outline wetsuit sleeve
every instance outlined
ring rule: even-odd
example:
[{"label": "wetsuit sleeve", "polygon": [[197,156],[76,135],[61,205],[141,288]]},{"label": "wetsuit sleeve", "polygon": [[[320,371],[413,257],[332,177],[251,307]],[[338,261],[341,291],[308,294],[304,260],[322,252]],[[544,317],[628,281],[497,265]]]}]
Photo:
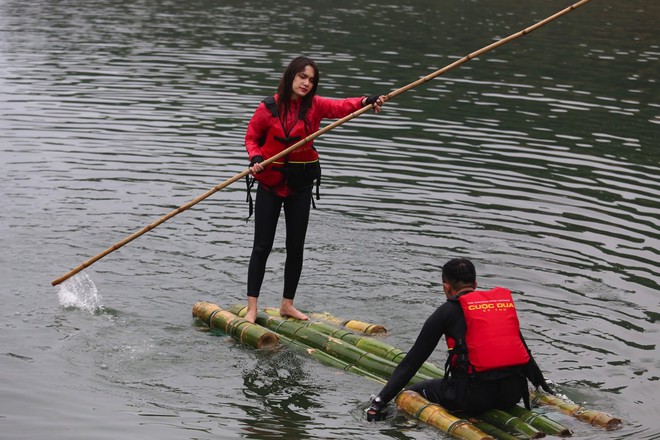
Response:
[{"label": "wetsuit sleeve", "polygon": [[420,332],[413,346],[401,362],[394,371],[387,383],[381,391],[379,395],[384,405],[394,398],[407,384],[421,366],[428,358],[435,348],[446,330],[448,307],[441,306],[427,319]]},{"label": "wetsuit sleeve", "polygon": [[266,107],[264,103],[260,103],[248,124],[245,139],[245,144],[250,161],[256,156],[261,156],[262,154],[260,144],[261,140],[265,138],[271,123],[272,116]]},{"label": "wetsuit sleeve", "polygon": [[341,99],[334,99],[321,97],[317,95],[315,98],[314,106],[318,109],[320,118],[319,119],[329,118],[330,119],[335,119],[344,117],[362,108],[361,102],[364,96],[360,97]]},{"label": "wetsuit sleeve", "polygon": [[530,357],[530,359],[527,364],[523,368],[523,373],[528,379],[534,387],[538,388],[540,386],[544,390],[549,393],[554,394],[554,393],[547,384],[542,372],[540,368],[536,362],[523,337],[521,332],[520,337]]}]

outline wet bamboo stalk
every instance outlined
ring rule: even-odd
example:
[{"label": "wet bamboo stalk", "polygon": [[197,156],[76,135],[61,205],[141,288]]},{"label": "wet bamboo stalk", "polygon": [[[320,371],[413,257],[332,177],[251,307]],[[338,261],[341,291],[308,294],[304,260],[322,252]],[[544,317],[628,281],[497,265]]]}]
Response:
[{"label": "wet bamboo stalk", "polygon": [[507,432],[488,423],[481,420],[475,419],[470,419],[471,423],[478,428],[498,440],[520,440],[520,438]]},{"label": "wet bamboo stalk", "polygon": [[[388,332],[385,327],[381,325],[369,323],[357,320],[344,320],[336,317],[326,312],[321,313],[306,311],[303,310],[302,312],[315,319],[323,322],[335,328],[345,328],[349,330],[366,334],[384,334]],[[279,310],[272,308],[266,308],[265,310],[270,316],[280,317]],[[316,323],[321,324],[317,321]]]},{"label": "wet bamboo stalk", "polygon": [[[405,357],[406,353],[395,347],[380,340],[367,336],[363,336],[338,328],[331,324],[323,322],[313,321],[298,321],[303,325],[319,332],[339,339],[377,356],[393,362],[397,364]],[[445,371],[428,361],[422,365],[418,371],[422,375],[432,378],[437,377],[443,377]],[[272,308],[266,308],[265,312],[270,315],[275,317],[279,316],[279,310]],[[244,313],[245,308],[241,306],[235,306],[230,309],[232,312]]]},{"label": "wet bamboo stalk", "polygon": [[506,411],[509,413],[517,417],[536,428],[548,434],[563,437],[567,437],[573,435],[570,429],[539,413],[529,410],[517,405]]},{"label": "wet bamboo stalk", "polygon": [[396,403],[399,408],[414,417],[439,429],[444,432],[466,440],[494,440],[491,436],[476,427],[466,420],[458,418],[439,405],[430,402],[417,393],[412,391],[402,391],[396,398]]},{"label": "wet bamboo stalk", "polygon": [[251,323],[227,311],[212,303],[206,302],[198,302],[193,307],[193,316],[201,321],[206,323],[210,328],[220,329],[241,343],[251,346],[258,349],[274,346],[279,343],[279,338],[276,334],[257,325]]},{"label": "wet bamboo stalk", "polygon": [[546,433],[541,431],[526,423],[521,419],[501,410],[491,409],[479,415],[479,419],[491,424],[500,429],[514,433],[518,436],[522,436],[526,439],[534,439],[546,437]]},{"label": "wet bamboo stalk", "polygon": [[351,365],[324,352],[324,351],[312,348],[300,342],[279,334],[280,340],[283,344],[311,357],[323,364],[332,367],[341,369],[365,377],[382,384],[386,382],[384,379],[356,366]]},{"label": "wet bamboo stalk", "polygon": [[570,402],[559,397],[544,393],[533,394],[533,402],[536,404],[550,405],[565,413],[596,426],[600,426],[608,430],[615,430],[622,428],[622,420],[603,412],[587,409],[577,404]]},{"label": "wet bamboo stalk", "polygon": [[[280,318],[265,314],[258,314],[257,323],[279,334],[303,343],[313,348],[319,349],[336,358],[361,368],[386,380],[390,377],[397,365],[390,361],[381,358],[331,336],[318,332],[306,326],[304,321],[287,318]],[[246,308],[240,305],[231,306],[230,311],[240,316],[246,314]],[[410,384],[414,384],[432,378],[418,373],[411,379]]]},{"label": "wet bamboo stalk", "polygon": [[384,334],[388,332],[385,327],[381,325],[369,323],[357,320],[345,320],[335,317],[328,313],[314,313],[304,312],[313,318],[330,323],[339,327],[347,328],[347,329],[367,334]]}]

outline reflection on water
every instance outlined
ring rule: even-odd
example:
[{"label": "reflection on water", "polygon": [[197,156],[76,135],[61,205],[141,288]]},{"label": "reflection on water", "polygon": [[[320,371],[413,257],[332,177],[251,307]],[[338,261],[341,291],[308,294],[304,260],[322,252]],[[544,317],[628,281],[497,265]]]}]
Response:
[{"label": "reflection on water", "polygon": [[[462,1],[446,4],[428,1],[300,5],[290,0],[276,3],[192,0],[187,2],[111,1],[20,2],[0,0],[0,186],[7,208],[0,220],[3,247],[1,271],[8,289],[2,351],[9,370],[23,359],[57,358],[65,374],[55,398],[88,402],[82,388],[108,394],[116,414],[128,410],[151,420],[137,436],[175,438],[179,430],[265,439],[281,435],[302,438],[433,438],[438,433],[420,428],[408,434],[406,422],[397,420],[382,428],[365,425],[353,413],[377,387],[361,378],[339,376],[289,353],[258,353],[190,328],[189,309],[196,300],[207,299],[225,306],[242,301],[252,229],[240,181],[96,263],[74,287],[63,287],[50,313],[54,326],[31,328],[15,311],[43,305],[52,279],[244,169],[246,161],[243,139],[247,122],[259,101],[275,91],[281,70],[290,58],[303,52],[317,59],[321,68],[320,94],[337,97],[390,92],[567,6],[558,2]],[[654,19],[660,12],[656,2],[600,0],[390,101],[380,115],[366,114],[316,139],[325,170],[318,210],[313,212],[299,301],[307,308],[382,323],[391,328],[390,341],[406,350],[422,322],[439,302],[439,266],[450,257],[466,254],[476,262],[483,286],[504,285],[515,291],[527,337],[544,369],[571,399],[620,415],[627,421],[623,431],[605,434],[577,424],[575,438],[652,438],[660,367],[657,357],[660,161],[654,141],[658,136],[657,64],[660,53]],[[283,237],[278,236],[267,274],[266,305],[279,297],[284,260]],[[92,417],[81,429],[83,438],[98,437]],[[24,392],[12,388],[13,401],[37,395],[27,384]],[[59,306],[113,313],[85,316]],[[130,432],[131,418],[115,417]],[[41,414],[28,411],[23,420],[35,421]],[[105,308],[90,275],[103,291]],[[34,436],[49,429],[32,426]]]},{"label": "reflection on water", "polygon": [[309,425],[313,423],[313,419],[308,415],[311,408],[318,408],[320,404],[319,393],[313,386],[315,380],[307,377],[302,359],[292,351],[285,351],[280,353],[266,354],[260,357],[260,361],[254,368],[243,372],[244,387],[243,394],[248,399],[263,402],[268,417],[264,417],[264,409],[260,408],[248,411],[249,420],[246,420],[246,438],[281,438],[285,436],[295,438],[315,438],[308,434]]}]

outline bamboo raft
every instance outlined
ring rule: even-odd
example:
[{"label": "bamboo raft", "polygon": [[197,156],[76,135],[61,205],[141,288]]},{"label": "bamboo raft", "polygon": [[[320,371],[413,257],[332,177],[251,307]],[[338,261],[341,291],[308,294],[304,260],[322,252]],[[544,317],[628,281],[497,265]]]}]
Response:
[{"label": "bamboo raft", "polygon": [[[246,312],[246,307],[239,305],[232,306],[229,310],[224,310],[215,304],[207,302],[198,302],[193,307],[193,318],[211,328],[220,330],[237,341],[257,349],[274,347],[280,344],[314,358],[325,365],[351,372],[384,384],[406,353],[370,335],[387,333],[384,327],[355,320],[342,320],[327,314],[309,313],[310,322],[280,317],[277,310],[267,309],[258,313],[255,325],[242,318]],[[541,413],[516,406],[506,411],[490,410],[474,418],[461,418],[439,405],[429,402],[416,392],[403,391],[394,399],[397,407],[411,416],[457,438],[468,440],[513,440],[543,438],[547,435],[566,437],[573,435],[571,430]],[[585,408],[577,404],[546,393],[530,392],[534,405],[544,405],[570,415],[581,421],[609,430],[619,429],[623,425],[621,420],[606,413]],[[408,384],[413,384],[423,380],[443,377],[444,370],[429,362],[425,362]]]}]

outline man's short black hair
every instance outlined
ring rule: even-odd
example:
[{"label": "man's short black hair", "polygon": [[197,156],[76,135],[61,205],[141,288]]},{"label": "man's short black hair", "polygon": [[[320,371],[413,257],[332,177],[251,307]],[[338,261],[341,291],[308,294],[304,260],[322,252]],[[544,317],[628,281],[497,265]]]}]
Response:
[{"label": "man's short black hair", "polygon": [[443,283],[447,282],[454,287],[459,284],[472,284],[476,282],[476,268],[470,260],[463,258],[455,258],[448,261],[442,268],[442,279]]}]

